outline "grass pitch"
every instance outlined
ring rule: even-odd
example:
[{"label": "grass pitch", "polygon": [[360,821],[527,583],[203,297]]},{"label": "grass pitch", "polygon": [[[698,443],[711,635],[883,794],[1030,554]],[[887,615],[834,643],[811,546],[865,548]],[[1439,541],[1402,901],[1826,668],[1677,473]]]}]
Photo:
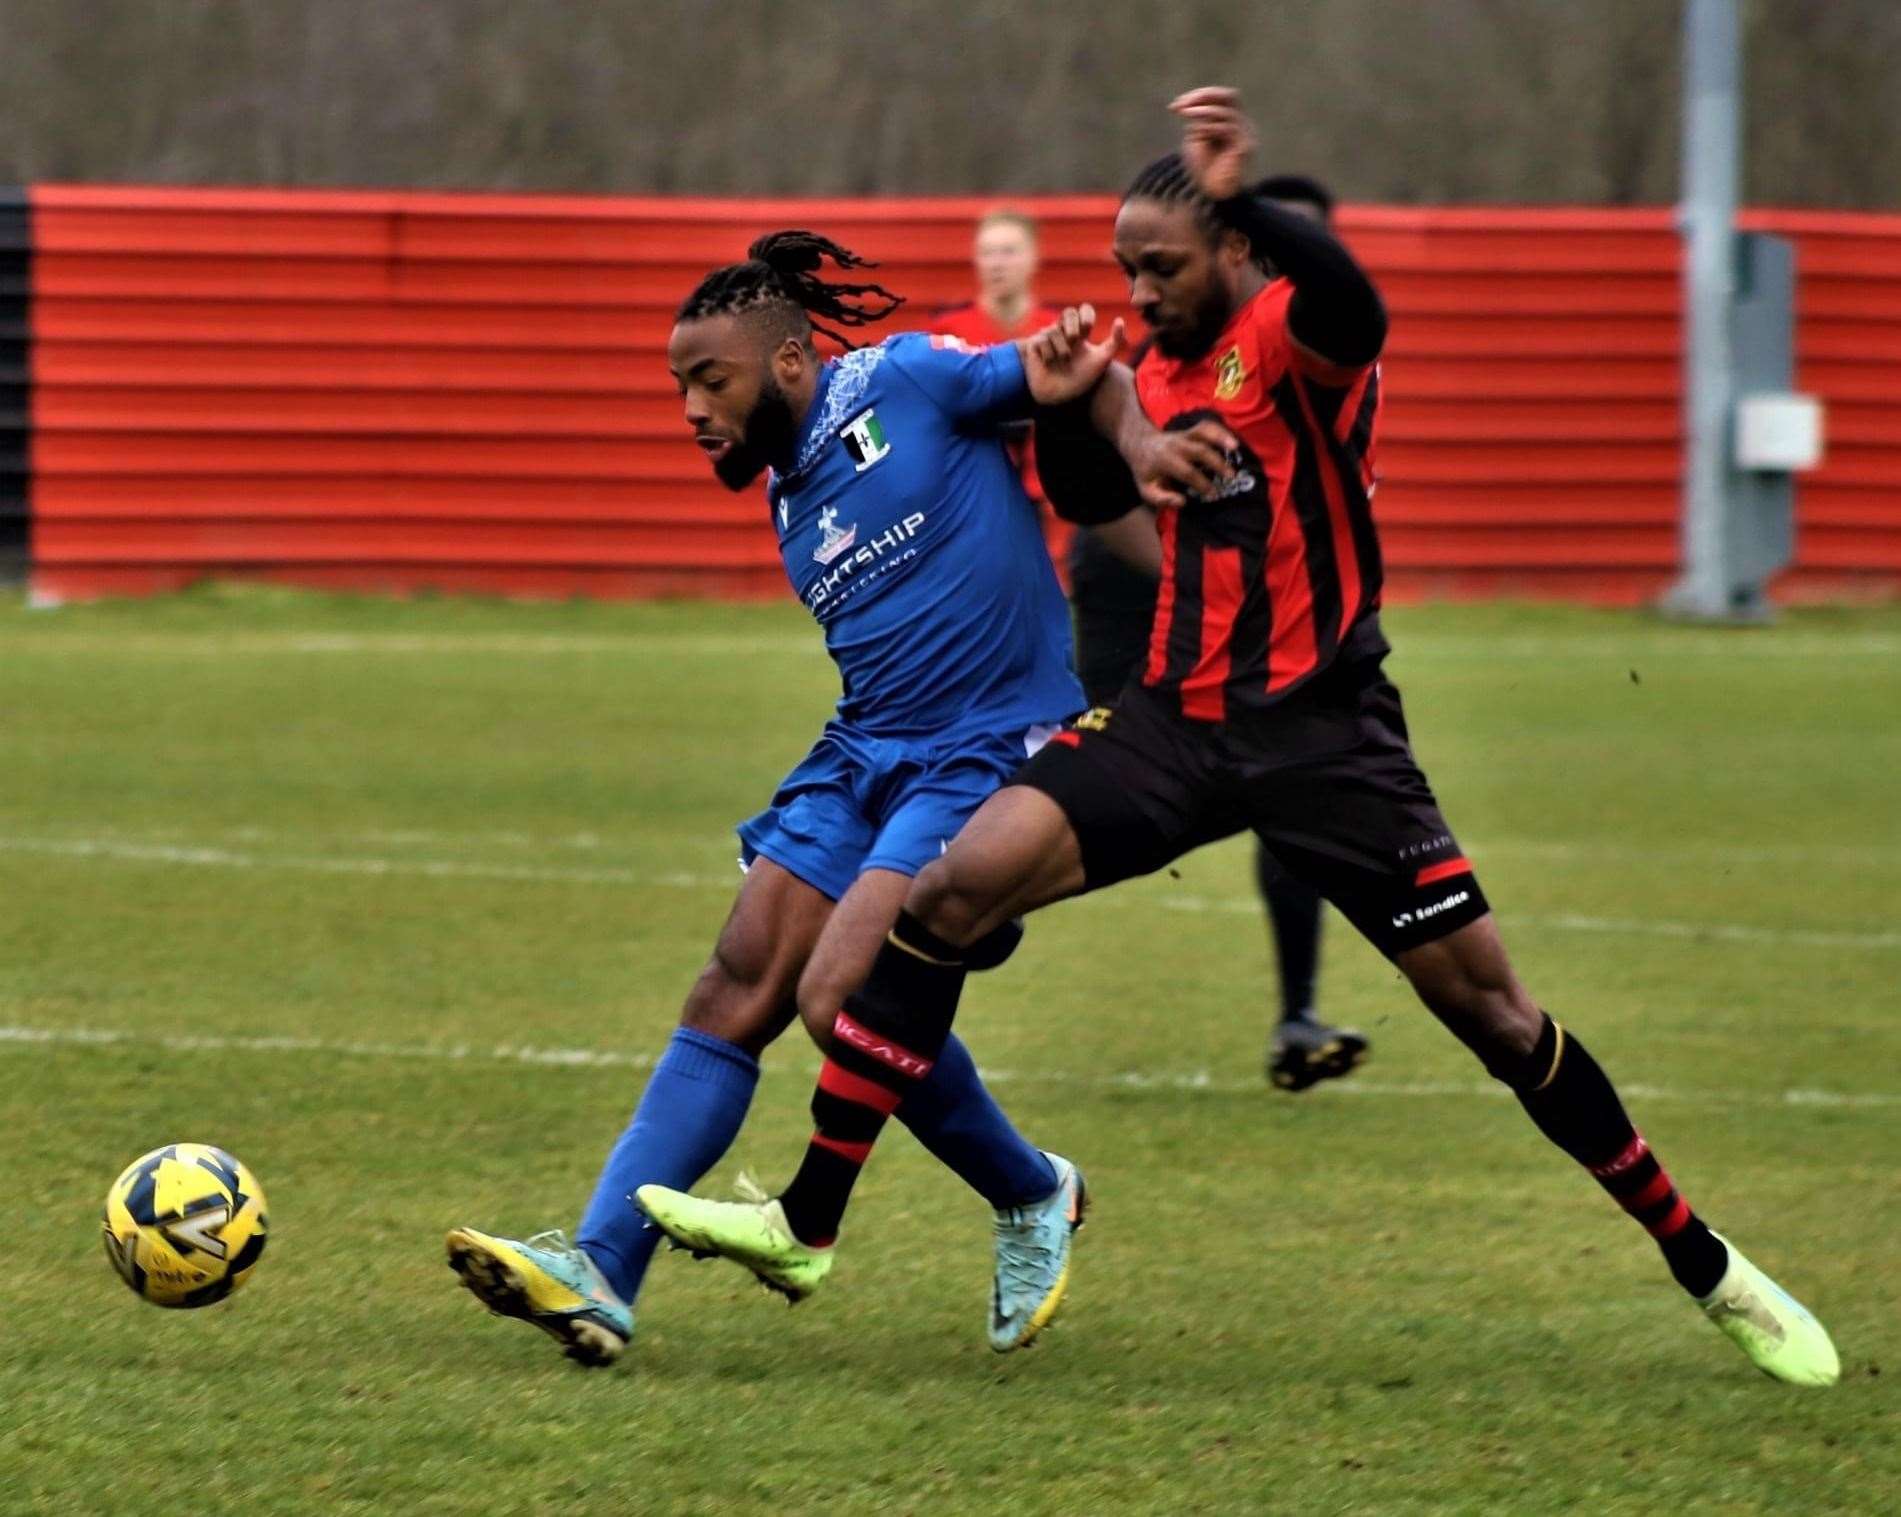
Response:
[{"label": "grass pitch", "polygon": [[[1376,1058],[1348,1086],[1287,1098],[1259,1077],[1270,991],[1243,846],[1039,917],[1018,959],[969,994],[960,1027],[1026,1132],[1084,1163],[1097,1202],[1064,1318],[1036,1350],[999,1360],[984,1348],[988,1213],[896,1130],[868,1171],[832,1283],[791,1313],[726,1266],[659,1258],[620,1370],[576,1372],[536,1332],[485,1317],[442,1265],[441,1233],[458,1222],[515,1233],[572,1223],[722,918],[734,886],[730,827],[805,750],[836,687],[797,609],[367,601],[215,590],[168,601],[35,612],[0,603],[0,1152],[11,1195],[0,1291],[0,1512],[466,1513],[1889,1512],[1901,1505],[1900,1299],[1901,1143],[1901,612],[1800,613],[1767,631],[1687,631],[1624,615],[1513,607],[1401,609],[1389,617],[1418,746],[1535,992],[1593,1045],[1693,1203],[1810,1303],[1838,1337],[1846,1374],[1834,1392],[1796,1392],[1762,1379],[1679,1296],[1644,1236],[1527,1125],[1337,918],[1329,922],[1322,1009],[1371,1032]],[[251,1165],[271,1197],[272,1242],[252,1285],[219,1308],[174,1314],[135,1302],[100,1256],[96,1211],[119,1166],[162,1141],[215,1141]],[[799,1155],[813,1055],[802,1039],[776,1048],[722,1186],[744,1165],[779,1182]]]}]

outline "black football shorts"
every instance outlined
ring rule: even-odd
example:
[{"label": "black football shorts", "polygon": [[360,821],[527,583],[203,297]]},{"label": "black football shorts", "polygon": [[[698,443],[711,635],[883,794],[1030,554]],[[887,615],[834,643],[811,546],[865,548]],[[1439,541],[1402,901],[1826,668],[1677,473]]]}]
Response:
[{"label": "black football shorts", "polygon": [[1329,669],[1273,707],[1226,724],[1195,722],[1167,709],[1165,700],[1132,683],[1115,707],[1090,710],[1050,741],[1010,781],[1042,790],[1064,810],[1079,840],[1088,891],[1156,871],[1203,844],[1251,829],[1285,870],[1323,894],[1388,958],[1446,935],[1486,914],[1487,902],[1412,754],[1399,694],[1373,659]]}]

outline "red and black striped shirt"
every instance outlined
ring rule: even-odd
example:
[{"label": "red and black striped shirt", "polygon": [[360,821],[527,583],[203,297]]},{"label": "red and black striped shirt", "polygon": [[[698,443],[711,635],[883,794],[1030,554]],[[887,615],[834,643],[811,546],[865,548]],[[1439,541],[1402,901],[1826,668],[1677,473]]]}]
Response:
[{"label": "red and black striped shirt", "polygon": [[1143,684],[1179,702],[1184,717],[1216,723],[1271,705],[1342,656],[1359,658],[1387,651],[1376,619],[1383,574],[1371,509],[1380,390],[1378,365],[1355,371],[1342,386],[1337,371],[1322,378],[1289,337],[1286,318],[1294,287],[1281,278],[1269,283],[1238,310],[1208,352],[1195,360],[1173,359],[1152,348],[1136,368],[1137,395],[1150,420],[1170,430],[1215,418],[1240,440],[1237,472],[1220,498],[1160,512],[1163,572]]}]

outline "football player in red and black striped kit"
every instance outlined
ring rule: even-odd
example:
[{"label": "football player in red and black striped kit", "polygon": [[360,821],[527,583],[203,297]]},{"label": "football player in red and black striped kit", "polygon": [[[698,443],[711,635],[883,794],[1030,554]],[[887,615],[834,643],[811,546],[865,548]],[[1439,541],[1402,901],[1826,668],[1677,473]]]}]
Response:
[{"label": "football player in red and black striped kit", "polygon": [[[1067,502],[1058,515],[1080,510],[1095,524],[1075,533],[1069,553],[1069,589],[1074,616],[1078,675],[1091,706],[1108,707],[1145,663],[1160,585],[1161,555],[1153,513],[1139,503],[1115,520],[1102,521],[1098,502]],[[1280,1015],[1269,1042],[1265,1068],[1271,1083],[1294,1093],[1352,1072],[1371,1051],[1367,1039],[1358,1030],[1331,1025],[1319,1017],[1316,997],[1323,903],[1318,890],[1283,867],[1265,845],[1256,841],[1255,874],[1274,946],[1280,993]],[[1324,186],[1302,175],[1279,174],[1254,184],[1251,194],[1331,224],[1333,198]],[[1111,497],[1112,510],[1128,504],[1119,492]],[[1152,337],[1132,360],[1138,368]]]},{"label": "football player in red and black striped kit", "polygon": [[[884,1117],[948,1038],[974,943],[1021,914],[1161,868],[1198,845],[1252,830],[1287,869],[1310,883],[1399,968],[1427,1008],[1515,1095],[1537,1128],[1583,1167],[1655,1238],[1676,1281],[1761,1370],[1791,1384],[1830,1385],[1840,1376],[1835,1346],[1815,1318],[1694,1213],[1629,1118],[1606,1074],[1579,1040],[1542,1010],[1515,976],[1483,893],[1412,754],[1398,692],[1382,673],[1381,558],[1370,504],[1386,314],[1374,285],[1343,246],[1312,219],[1241,193],[1254,133],[1232,90],[1199,89],[1173,103],[1185,122],[1183,149],[1145,168],[1123,200],[1114,250],[1156,343],[1133,376],[1113,366],[1089,402],[1093,419],[1131,461],[1152,455],[1158,425],[1201,451],[1200,489],[1162,502],[1163,581],[1145,666],[1112,709],[1092,711],[1054,738],[976,812],[944,854],[915,876],[904,909],[860,990],[846,996],[837,1026],[876,1077],[866,1098],[837,1099],[838,1080],[822,1077],[813,1105],[818,1128],[798,1174],[778,1199],[724,1204],[691,1244],[759,1266],[748,1242],[765,1222],[809,1251],[829,1246]],[[1071,312],[1048,339],[1057,359],[1088,336]],[[1086,498],[1102,497],[1107,467],[1079,463]],[[1054,448],[1043,448],[1045,485],[1064,474]]]}]

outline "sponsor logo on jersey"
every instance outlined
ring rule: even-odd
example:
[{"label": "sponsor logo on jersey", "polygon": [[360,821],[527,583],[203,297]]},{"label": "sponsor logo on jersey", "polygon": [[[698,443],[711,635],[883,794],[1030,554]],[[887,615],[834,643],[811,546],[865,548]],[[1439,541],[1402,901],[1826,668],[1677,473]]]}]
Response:
[{"label": "sponsor logo on jersey", "polygon": [[1228,456],[1228,462],[1235,471],[1229,478],[1218,483],[1214,489],[1196,498],[1206,505],[1245,496],[1256,490],[1258,482],[1256,476],[1247,466],[1245,455],[1237,451],[1231,451]]},{"label": "sponsor logo on jersey", "polygon": [[1238,343],[1220,356],[1215,365],[1215,386],[1213,392],[1214,399],[1218,401],[1230,401],[1238,396],[1248,376],[1242,358]]},{"label": "sponsor logo on jersey", "polygon": [[886,457],[893,450],[874,409],[867,409],[843,428],[839,435],[854,463],[856,472],[862,473]]},{"label": "sponsor logo on jersey", "polygon": [[822,565],[829,565],[842,553],[854,545],[856,538],[856,524],[841,530],[837,524],[837,510],[833,506],[822,507],[818,518],[823,540],[813,553],[813,558]]},{"label": "sponsor logo on jersey", "polygon": [[915,539],[927,520],[924,512],[910,514],[849,553],[842,553],[827,572],[805,590],[804,597],[807,608],[816,614],[849,591],[870,581],[878,573],[910,558],[918,551]]},{"label": "sponsor logo on jersey", "polygon": [[931,335],[930,342],[933,349],[954,351],[966,354],[976,354],[982,349],[953,334],[938,333]]}]

